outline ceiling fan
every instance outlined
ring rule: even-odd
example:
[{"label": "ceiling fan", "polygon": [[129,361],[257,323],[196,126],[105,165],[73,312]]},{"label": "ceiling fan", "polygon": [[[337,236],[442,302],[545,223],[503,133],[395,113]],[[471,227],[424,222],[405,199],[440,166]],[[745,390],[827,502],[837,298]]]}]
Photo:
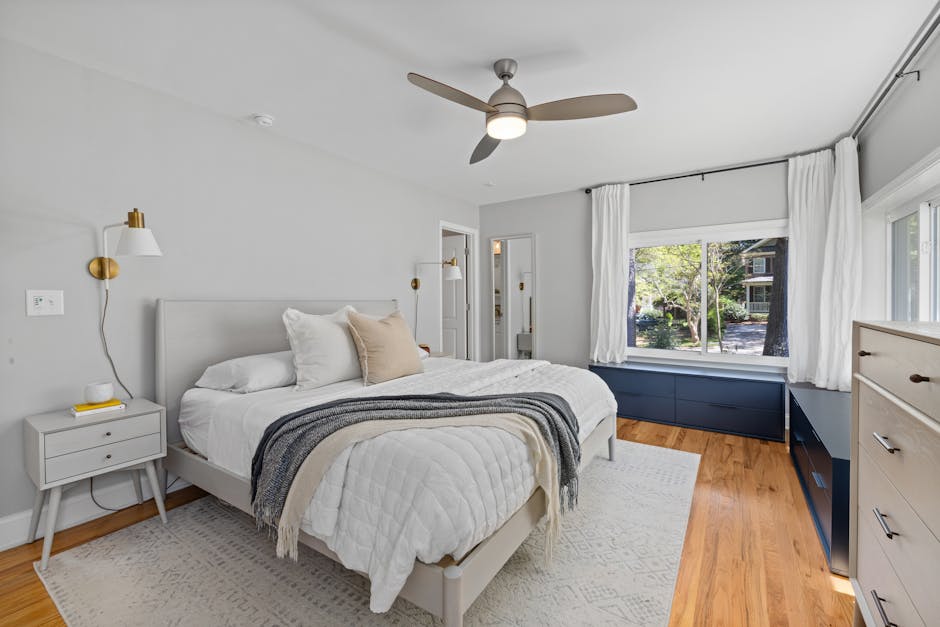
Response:
[{"label": "ceiling fan", "polygon": [[509,85],[519,66],[515,60],[506,58],[495,62],[493,68],[497,76],[503,83],[486,102],[462,91],[416,73],[406,75],[411,83],[434,94],[457,103],[486,113],[486,133],[474,150],[470,158],[470,164],[476,163],[488,157],[502,141],[516,138],[526,133],[527,121],[548,121],[590,118],[628,112],[637,109],[636,101],[624,94],[607,94],[583,96],[548,102],[529,107],[521,93]]}]

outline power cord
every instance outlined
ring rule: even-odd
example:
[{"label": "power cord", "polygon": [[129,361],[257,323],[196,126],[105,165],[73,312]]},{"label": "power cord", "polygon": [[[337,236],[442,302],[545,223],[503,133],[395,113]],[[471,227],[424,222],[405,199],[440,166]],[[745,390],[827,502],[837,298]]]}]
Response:
[{"label": "power cord", "polygon": [[[121,508],[112,508],[101,505],[97,500],[94,493],[94,477],[91,477],[89,485],[90,489],[90,495],[93,502],[96,506],[103,510],[114,512],[121,511]],[[167,485],[166,490],[167,491],[181,478],[177,476],[172,482]]]},{"label": "power cord", "polygon": [[106,358],[107,358],[115,378],[130,398],[133,400],[134,396],[120,378],[118,374],[112,357],[109,348],[105,331],[105,323],[108,309],[110,293],[110,288],[105,288],[105,298],[99,330],[99,332]]}]

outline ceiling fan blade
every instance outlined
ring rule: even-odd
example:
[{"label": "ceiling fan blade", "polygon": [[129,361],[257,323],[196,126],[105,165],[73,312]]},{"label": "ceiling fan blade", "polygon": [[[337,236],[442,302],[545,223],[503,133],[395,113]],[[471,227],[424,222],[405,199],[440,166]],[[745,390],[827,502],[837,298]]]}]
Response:
[{"label": "ceiling fan blade", "polygon": [[410,73],[406,76],[411,83],[434,94],[457,103],[486,113],[492,113],[497,111],[496,108],[481,100],[471,95],[452,87],[421,75],[414,73]]},{"label": "ceiling fan blade", "polygon": [[576,97],[544,103],[528,108],[528,120],[545,121],[579,119],[604,116],[632,111],[637,109],[637,104],[632,98],[624,94],[605,94]]},{"label": "ceiling fan blade", "polygon": [[500,144],[500,140],[493,138],[487,134],[480,140],[480,141],[472,153],[470,160],[470,164],[476,163],[488,157],[496,148]]}]

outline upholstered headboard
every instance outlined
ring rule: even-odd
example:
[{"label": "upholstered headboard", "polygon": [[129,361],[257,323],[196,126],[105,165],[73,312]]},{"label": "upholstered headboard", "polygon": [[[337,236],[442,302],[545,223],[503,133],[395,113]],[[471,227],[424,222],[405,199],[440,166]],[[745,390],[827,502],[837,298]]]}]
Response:
[{"label": "upholstered headboard", "polygon": [[181,441],[178,420],[181,395],[191,387],[209,365],[240,356],[290,349],[282,317],[285,308],[291,307],[313,314],[331,313],[345,305],[351,305],[364,314],[385,315],[397,309],[396,299],[356,300],[312,300],[294,299],[260,300],[157,300],[156,331],[156,401],[166,407],[168,443]]}]

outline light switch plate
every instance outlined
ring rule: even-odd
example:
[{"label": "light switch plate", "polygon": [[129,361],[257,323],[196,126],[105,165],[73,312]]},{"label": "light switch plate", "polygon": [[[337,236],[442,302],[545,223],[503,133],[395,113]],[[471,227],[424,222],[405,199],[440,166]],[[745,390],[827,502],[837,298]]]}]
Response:
[{"label": "light switch plate", "polygon": [[61,290],[26,290],[26,316],[47,316],[64,315],[64,292]]}]

